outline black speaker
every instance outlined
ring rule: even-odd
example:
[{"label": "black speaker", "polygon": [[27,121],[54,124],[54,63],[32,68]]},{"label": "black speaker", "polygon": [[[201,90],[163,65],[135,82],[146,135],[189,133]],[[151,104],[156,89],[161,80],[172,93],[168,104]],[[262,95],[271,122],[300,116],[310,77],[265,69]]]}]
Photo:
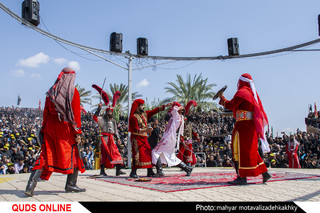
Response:
[{"label": "black speaker", "polygon": [[148,55],[148,40],[147,38],[143,38],[141,37],[137,39],[137,55]]},{"label": "black speaker", "polygon": [[320,37],[320,15],[318,15],[318,33]]},{"label": "black speaker", "polygon": [[34,25],[37,26],[40,24],[40,18],[39,14],[40,6],[39,2],[36,0],[24,0],[22,4],[22,18],[23,18]]},{"label": "black speaker", "polygon": [[232,56],[239,55],[239,43],[238,38],[230,38],[227,40],[228,46],[228,50],[229,56]]},{"label": "black speaker", "polygon": [[110,51],[117,52],[122,52],[122,45],[123,39],[123,35],[124,34],[120,33],[113,32],[112,34],[111,32],[110,39]]}]

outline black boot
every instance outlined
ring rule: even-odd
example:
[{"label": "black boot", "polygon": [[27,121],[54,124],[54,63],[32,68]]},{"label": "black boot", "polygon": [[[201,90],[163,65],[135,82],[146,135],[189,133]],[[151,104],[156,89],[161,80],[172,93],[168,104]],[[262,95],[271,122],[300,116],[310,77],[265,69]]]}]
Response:
[{"label": "black boot", "polygon": [[183,162],[182,162],[176,166],[180,168],[187,173],[186,176],[190,176],[193,169],[193,168],[188,166]]},{"label": "black boot", "polygon": [[155,177],[156,174],[154,173],[152,167],[151,168],[147,168],[147,177]]},{"label": "black boot", "polygon": [[130,178],[138,178],[138,175],[136,173],[136,169],[132,169],[130,173]]},{"label": "black boot", "polygon": [[100,165],[100,175],[103,176],[107,176],[106,172],[105,174],[105,169],[104,165]]},{"label": "black boot", "polygon": [[233,181],[228,181],[228,184],[237,185],[246,185],[247,183],[247,178],[245,177],[241,178],[243,177],[238,176],[237,179],[236,179]]},{"label": "black boot", "polygon": [[74,168],[74,169],[73,173],[67,175],[67,179],[66,183],[65,190],[67,193],[72,192],[84,192],[87,190],[83,188],[79,188],[76,184],[77,182],[78,172],[78,168]]},{"label": "black boot", "polygon": [[41,174],[41,170],[33,170],[29,178],[26,188],[25,193],[27,196],[31,196],[32,197],[39,178]]},{"label": "black boot", "polygon": [[124,174],[126,173],[121,170],[121,164],[116,164],[116,176],[119,176]]},{"label": "black boot", "polygon": [[239,162],[238,161],[234,161],[234,167],[236,171],[237,176],[239,177]]},{"label": "black boot", "polygon": [[161,159],[159,158],[157,161],[156,165],[157,173],[154,175],[157,177],[163,177],[164,175],[162,167]]},{"label": "black boot", "polygon": [[237,175],[237,177],[234,181],[230,181],[226,182],[229,184],[238,185],[246,185],[247,183],[247,179],[246,177],[242,178],[240,177],[239,172],[239,163],[238,161],[234,161],[234,167],[236,171]]},{"label": "black boot", "polygon": [[266,183],[272,176],[268,171],[263,173],[262,172],[263,179],[263,183]]}]

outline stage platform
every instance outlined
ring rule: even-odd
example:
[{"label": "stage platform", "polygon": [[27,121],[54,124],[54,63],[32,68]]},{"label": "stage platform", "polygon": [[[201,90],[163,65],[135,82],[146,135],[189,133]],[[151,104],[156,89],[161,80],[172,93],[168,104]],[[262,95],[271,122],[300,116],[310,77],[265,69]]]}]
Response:
[{"label": "stage platform", "polygon": [[[196,167],[190,177],[184,177],[185,173],[177,168],[165,168],[164,171],[167,177],[159,178],[155,178],[148,182],[138,182],[133,179],[127,179],[131,170],[124,170],[127,174],[119,177],[115,177],[115,169],[107,170],[108,177],[102,177],[96,176],[100,172],[97,170],[91,170],[79,175],[77,186],[86,188],[87,191],[83,193],[65,193],[64,188],[65,187],[66,175],[54,173],[49,181],[39,182],[37,186],[33,197],[26,197],[24,191],[30,174],[0,175],[0,201],[43,201],[41,202],[62,201],[68,202],[77,201],[315,201],[320,202],[320,170],[314,169],[278,169],[272,168],[269,170],[274,177],[270,181],[265,184],[262,183],[262,177],[253,178],[249,178],[248,185],[242,186],[233,186],[226,184],[226,181],[234,179],[235,175],[233,168],[202,168]],[[138,174],[141,178],[146,176],[146,169],[138,170]]]}]

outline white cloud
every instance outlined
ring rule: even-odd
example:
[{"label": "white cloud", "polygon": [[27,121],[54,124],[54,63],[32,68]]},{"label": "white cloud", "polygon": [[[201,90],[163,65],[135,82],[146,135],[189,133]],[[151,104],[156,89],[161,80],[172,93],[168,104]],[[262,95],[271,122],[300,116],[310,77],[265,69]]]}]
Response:
[{"label": "white cloud", "polygon": [[63,58],[57,58],[53,60],[53,61],[59,65],[65,65],[65,64],[69,67],[75,70],[75,71],[79,71],[80,70],[80,66],[79,62],[75,61],[68,61],[67,59]]},{"label": "white cloud", "polygon": [[79,71],[80,70],[80,66],[78,62],[76,61],[70,61],[68,64],[69,67],[74,69],[75,71]]},{"label": "white cloud", "polygon": [[138,88],[145,87],[146,87],[150,84],[148,80],[146,79],[144,79],[138,83],[136,87]]},{"label": "white cloud", "polygon": [[58,64],[58,65],[62,65],[67,63],[69,61],[67,59],[63,58],[58,58],[54,59],[54,62]]},{"label": "white cloud", "polygon": [[42,79],[42,76],[41,75],[36,73],[32,73],[30,76],[31,78],[39,80],[40,79]]},{"label": "white cloud", "polygon": [[24,77],[25,73],[24,70],[20,69],[16,69],[18,70],[13,70],[10,72],[12,76],[19,77]]},{"label": "white cloud", "polygon": [[39,67],[40,64],[45,64],[49,62],[50,57],[42,52],[39,53],[26,59],[23,59],[19,60],[18,64],[22,66],[35,68]]}]

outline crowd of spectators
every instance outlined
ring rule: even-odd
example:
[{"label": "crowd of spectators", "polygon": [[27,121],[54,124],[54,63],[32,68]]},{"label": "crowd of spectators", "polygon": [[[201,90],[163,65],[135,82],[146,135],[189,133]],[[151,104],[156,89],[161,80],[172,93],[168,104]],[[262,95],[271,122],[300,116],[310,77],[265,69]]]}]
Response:
[{"label": "crowd of spectators", "polygon": [[[37,141],[37,134],[42,124],[42,111],[38,109],[32,108],[0,107],[0,174],[26,173],[31,171],[34,163],[40,152],[40,146]],[[187,121],[199,135],[200,141],[194,140],[193,146],[194,151],[197,155],[197,166],[218,167],[232,167],[231,134],[235,120],[230,116],[223,115],[212,111],[210,112],[191,113],[187,117]],[[96,159],[99,155],[99,128],[92,118],[93,113],[82,114],[82,132],[83,132],[81,153],[85,163],[86,169],[94,169]],[[300,162],[301,168],[320,168],[320,134],[316,133],[308,133],[297,130],[295,137],[299,144],[298,155]],[[288,163],[286,153],[286,145],[290,136],[284,134],[282,137],[274,137],[271,135],[266,135],[272,152],[265,154],[260,153],[263,159],[268,167],[284,168],[288,168]],[[119,150],[123,157],[125,168],[127,165],[127,141],[128,137],[127,126],[127,119],[121,116],[118,125],[118,129],[121,143]],[[165,131],[166,119],[159,119],[159,127],[162,133]]]}]

